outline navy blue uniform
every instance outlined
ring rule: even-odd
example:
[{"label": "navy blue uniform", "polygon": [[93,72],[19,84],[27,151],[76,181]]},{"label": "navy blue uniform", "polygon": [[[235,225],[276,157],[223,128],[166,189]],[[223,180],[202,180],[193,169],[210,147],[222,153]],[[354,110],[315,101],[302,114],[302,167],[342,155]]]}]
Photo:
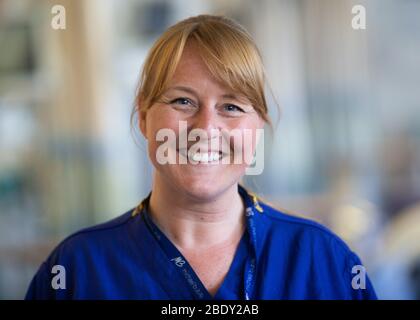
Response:
[{"label": "navy blue uniform", "polygon": [[[142,205],[106,223],[82,230],[65,239],[51,254],[41,266],[33,279],[25,299],[241,299],[376,299],[375,293],[367,274],[365,280],[355,281],[354,276],[361,277],[363,268],[360,260],[341,239],[324,227],[315,222],[283,213],[269,206],[239,185],[238,190],[246,206],[247,228],[241,239],[228,272],[221,286],[214,297],[210,295],[188,262],[170,241],[152,221],[147,211],[148,197],[143,201]],[[62,266],[60,270],[65,271],[65,281],[61,280],[59,288],[55,277],[64,275],[57,271],[52,272],[55,265]]]}]

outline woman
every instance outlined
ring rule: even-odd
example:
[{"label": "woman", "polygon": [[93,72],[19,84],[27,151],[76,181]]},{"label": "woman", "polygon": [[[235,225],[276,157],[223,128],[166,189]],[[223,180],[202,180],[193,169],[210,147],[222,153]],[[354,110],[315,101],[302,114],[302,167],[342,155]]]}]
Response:
[{"label": "woman", "polygon": [[[369,279],[356,270],[364,270],[359,259],[340,239],[325,228],[313,222],[285,214],[271,207],[243,188],[239,182],[249,166],[249,155],[253,155],[256,149],[258,133],[269,121],[264,93],[264,74],[260,55],[250,35],[238,23],[223,17],[203,15],[184,20],[169,28],[154,44],[145,62],[136,100],[140,130],[148,142],[148,154],[155,168],[151,193],[138,207],[109,222],[80,231],[63,241],[42,265],[33,280],[27,294],[27,299],[298,299],[361,299],[376,298]],[[245,131],[251,131],[251,139],[245,140]]]}]

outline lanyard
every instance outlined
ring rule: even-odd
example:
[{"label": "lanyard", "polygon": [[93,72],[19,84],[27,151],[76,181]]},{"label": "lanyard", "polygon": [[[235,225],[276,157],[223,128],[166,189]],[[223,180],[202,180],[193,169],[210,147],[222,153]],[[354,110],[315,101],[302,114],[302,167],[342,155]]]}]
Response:
[{"label": "lanyard", "polygon": [[[168,263],[172,263],[185,279],[192,290],[196,298],[200,300],[209,300],[213,299],[198,277],[195,273],[190,265],[180,252],[156,225],[149,216],[147,209],[151,193],[148,197],[142,202],[140,212],[147,226],[168,257]],[[245,203],[245,210],[247,229],[249,236],[250,242],[248,247],[250,247],[249,253],[245,263],[244,292],[244,300],[252,300],[254,296],[257,260],[256,247],[257,238],[256,233],[255,219],[254,215],[256,210],[261,213],[262,209],[259,205],[255,196],[251,197],[243,187],[239,186],[239,191]]]}]

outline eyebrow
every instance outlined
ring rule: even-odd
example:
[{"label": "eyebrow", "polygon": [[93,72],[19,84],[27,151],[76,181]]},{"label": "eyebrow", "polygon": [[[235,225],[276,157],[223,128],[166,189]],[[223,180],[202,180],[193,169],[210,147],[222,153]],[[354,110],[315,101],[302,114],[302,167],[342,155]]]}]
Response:
[{"label": "eyebrow", "polygon": [[[197,98],[198,96],[195,90],[189,87],[183,86],[176,86],[172,87],[169,87],[168,90],[178,90],[186,92],[195,95]],[[220,97],[225,98],[232,99],[245,102],[244,99],[246,99],[245,97],[241,99],[241,98],[236,95],[232,93],[226,93],[228,94],[224,94]]]}]

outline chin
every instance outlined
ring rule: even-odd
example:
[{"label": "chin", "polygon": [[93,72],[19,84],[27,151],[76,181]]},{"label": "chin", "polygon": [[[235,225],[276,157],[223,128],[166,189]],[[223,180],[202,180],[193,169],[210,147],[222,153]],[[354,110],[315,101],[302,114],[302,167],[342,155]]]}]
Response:
[{"label": "chin", "polygon": [[240,181],[242,171],[235,168],[237,170],[217,170],[217,172],[205,171],[196,171],[183,167],[182,169],[178,168],[175,170],[166,171],[167,182],[172,181],[172,185],[177,191],[185,194],[194,199],[201,201],[207,201],[215,198],[235,184]]},{"label": "chin", "polygon": [[215,197],[222,192],[223,192],[224,188],[223,184],[219,181],[215,182],[208,181],[204,181],[197,179],[198,180],[187,181],[182,184],[184,190],[190,197],[195,198],[199,200],[207,200],[211,199]]}]

